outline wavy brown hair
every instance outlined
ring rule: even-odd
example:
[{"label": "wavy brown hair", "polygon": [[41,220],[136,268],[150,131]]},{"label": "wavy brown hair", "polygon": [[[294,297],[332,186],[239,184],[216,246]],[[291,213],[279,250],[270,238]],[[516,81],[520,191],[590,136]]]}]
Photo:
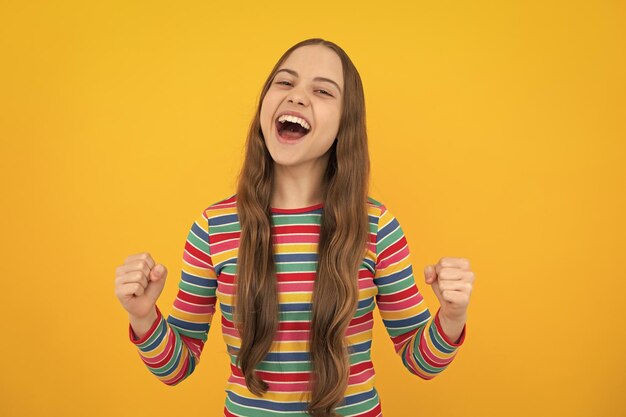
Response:
[{"label": "wavy brown hair", "polygon": [[324,197],[318,253],[317,274],[313,292],[310,343],[312,374],[307,412],[316,417],[339,416],[333,409],[342,403],[348,383],[350,363],[345,333],[356,311],[358,300],[358,271],[362,262],[369,230],[366,204],[367,200],[370,163],[367,142],[364,93],[359,73],[346,53],[337,44],[318,38],[313,38],[297,43],[286,51],[277,62],[264,84],[257,109],[247,137],[245,158],[238,182],[237,193],[237,208],[241,231],[237,265],[234,318],[241,337],[241,343],[236,362],[243,372],[248,389],[258,397],[267,392],[268,384],[255,374],[255,366],[263,360],[270,349],[278,326],[279,316],[277,287],[271,231],[270,199],[273,185],[273,160],[265,144],[260,122],[260,111],[263,100],[277,71],[293,51],[305,45],[324,45],[337,53],[343,63],[344,93],[341,118],[337,137],[329,150],[329,159],[323,182]]}]

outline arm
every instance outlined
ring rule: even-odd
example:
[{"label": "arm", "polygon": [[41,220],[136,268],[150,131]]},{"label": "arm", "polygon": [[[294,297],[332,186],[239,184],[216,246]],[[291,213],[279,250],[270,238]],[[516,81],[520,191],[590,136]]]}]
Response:
[{"label": "arm", "polygon": [[209,251],[208,228],[208,220],[204,212],[192,224],[186,240],[183,256],[183,264],[177,297],[174,301],[172,311],[166,321],[157,306],[155,306],[156,317],[147,332],[140,338],[133,332],[133,326],[129,323],[129,337],[131,342],[137,346],[139,355],[147,367],[159,380],[168,385],[176,385],[190,375],[197,365],[215,312],[217,280]]},{"label": "arm", "polygon": [[465,329],[464,325],[458,340],[452,340],[444,333],[438,310],[433,319],[415,283],[407,241],[398,222],[383,205],[378,225],[376,246],[377,252],[376,272],[374,280],[378,288],[376,300],[384,324],[397,352],[400,356],[405,367],[412,373],[424,379],[432,379],[447,367],[454,358],[458,347],[462,345],[465,337]]}]

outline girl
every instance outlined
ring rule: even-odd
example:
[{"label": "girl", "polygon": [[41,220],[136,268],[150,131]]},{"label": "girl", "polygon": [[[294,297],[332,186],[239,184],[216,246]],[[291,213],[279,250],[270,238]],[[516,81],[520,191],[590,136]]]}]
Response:
[{"label": "girl", "polygon": [[408,371],[427,380],[437,375],[452,361],[465,336],[466,314],[474,276],[465,258],[445,258],[425,269],[426,282],[431,284],[442,305],[433,319],[414,281],[407,243],[399,223],[383,204],[368,196],[369,161],[365,117],[365,103],[360,76],[346,53],[334,43],[320,39],[309,39],[292,46],[279,60],[264,84],[256,114],[249,130],[244,164],[239,179],[237,193],[206,208],[191,226],[185,246],[179,290],[170,315],[165,320],[156,304],[168,272],[147,253],[130,256],[116,271],[116,295],[129,314],[129,336],[149,370],[166,384],[176,385],[191,374],[198,363],[219,299],[224,340],[232,363],[226,390],[225,416],[382,416],[381,402],[374,386],[374,368],[370,358],[374,308],[376,304],[395,348]]}]

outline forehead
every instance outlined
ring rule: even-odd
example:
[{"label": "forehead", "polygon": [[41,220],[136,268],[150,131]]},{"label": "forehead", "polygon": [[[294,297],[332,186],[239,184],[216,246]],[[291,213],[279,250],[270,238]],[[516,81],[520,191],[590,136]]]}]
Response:
[{"label": "forehead", "polygon": [[343,73],[341,59],[332,49],[322,45],[306,45],[293,51],[282,64],[279,69],[288,68],[296,71],[301,78],[311,78],[320,77],[329,78],[337,82],[343,89]]}]

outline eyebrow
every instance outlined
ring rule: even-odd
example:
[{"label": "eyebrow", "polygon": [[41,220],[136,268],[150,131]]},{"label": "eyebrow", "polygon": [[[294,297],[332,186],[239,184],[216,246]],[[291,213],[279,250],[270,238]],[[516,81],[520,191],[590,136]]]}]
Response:
[{"label": "eyebrow", "polygon": [[[323,77],[316,77],[312,80],[317,81],[321,81],[328,82],[334,84],[341,94],[343,92],[337,83],[331,79]],[[296,77],[299,77],[298,73],[295,71],[291,69],[286,68],[282,68],[277,71],[275,75],[282,71],[286,72]]]}]

